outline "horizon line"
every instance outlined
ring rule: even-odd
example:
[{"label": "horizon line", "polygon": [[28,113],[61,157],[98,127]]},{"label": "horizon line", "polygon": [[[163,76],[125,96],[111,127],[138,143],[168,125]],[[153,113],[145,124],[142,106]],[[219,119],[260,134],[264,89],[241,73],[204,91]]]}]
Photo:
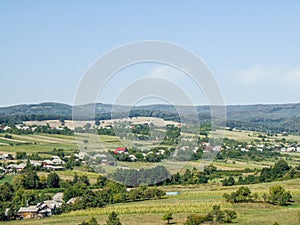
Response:
[{"label": "horizon line", "polygon": [[[118,106],[129,107],[141,107],[157,105],[172,106],[192,107],[196,107],[200,106],[204,107],[223,106],[227,107],[232,106],[245,106],[264,105],[291,105],[300,104],[300,102],[285,102],[283,103],[243,103],[229,104],[219,105],[199,104],[190,105],[178,104],[173,104],[175,105],[164,103],[153,103],[137,105],[132,106],[128,105],[122,105],[118,104]],[[37,105],[46,104],[60,104],[67,105],[72,107],[77,106],[82,106],[92,104],[114,105],[117,105],[113,103],[101,102],[89,103],[77,105],[74,105],[69,103],[57,101],[45,101],[43,102],[29,103],[25,103],[6,105],[0,105],[0,108],[5,108],[19,106]]]}]

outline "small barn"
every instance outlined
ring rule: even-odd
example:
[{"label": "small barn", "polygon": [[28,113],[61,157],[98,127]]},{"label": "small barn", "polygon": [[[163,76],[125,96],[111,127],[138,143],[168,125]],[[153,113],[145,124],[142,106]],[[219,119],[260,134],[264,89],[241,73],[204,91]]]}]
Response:
[{"label": "small barn", "polygon": [[36,206],[29,206],[27,207],[21,207],[18,211],[18,217],[19,215],[21,219],[25,219],[38,218],[39,216],[39,208]]}]

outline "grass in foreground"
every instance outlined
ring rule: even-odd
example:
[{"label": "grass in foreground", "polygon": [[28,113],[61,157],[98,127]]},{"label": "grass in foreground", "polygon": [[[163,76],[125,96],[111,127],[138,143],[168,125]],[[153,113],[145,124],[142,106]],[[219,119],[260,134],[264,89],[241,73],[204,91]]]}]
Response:
[{"label": "grass in foreground", "polygon": [[262,202],[254,203],[233,204],[227,203],[223,200],[223,194],[237,190],[238,186],[228,187],[224,187],[217,185],[209,185],[177,186],[163,187],[167,191],[181,191],[180,195],[159,200],[156,200],[110,205],[104,208],[100,208],[76,211],[61,215],[39,220],[10,221],[4,223],[10,225],[22,224],[27,225],[49,224],[75,225],[94,216],[100,224],[104,224],[110,212],[115,211],[118,213],[123,225],[154,224],[164,224],[162,217],[164,213],[171,211],[174,218],[173,222],[177,224],[183,224],[188,214],[195,213],[207,213],[210,209],[212,205],[216,204],[220,205],[222,209],[231,209],[237,211],[238,217],[234,224],[239,225],[272,225],[275,221],[282,225],[299,225],[300,215],[300,179],[293,180],[262,184],[249,185],[250,189],[260,195],[264,192],[267,192],[269,187],[276,183],[281,185],[292,192],[294,202],[291,206],[283,207],[267,204]]}]

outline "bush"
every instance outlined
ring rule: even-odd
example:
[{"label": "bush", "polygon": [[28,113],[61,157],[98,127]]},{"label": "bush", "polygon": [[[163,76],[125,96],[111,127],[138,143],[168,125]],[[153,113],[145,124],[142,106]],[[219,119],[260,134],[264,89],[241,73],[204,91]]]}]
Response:
[{"label": "bush", "polygon": [[186,221],[185,224],[186,225],[198,225],[206,221],[207,219],[207,217],[206,216],[202,216],[194,214],[192,214],[188,216]]},{"label": "bush", "polygon": [[235,203],[242,202],[251,202],[258,198],[257,194],[251,194],[251,190],[247,187],[242,186],[235,192],[233,192],[230,194],[225,193],[223,196],[227,202]]},{"label": "bush", "polygon": [[269,195],[265,194],[264,193],[264,198],[266,202],[277,205],[279,205],[283,206],[288,204],[288,202],[290,202],[292,198],[292,196],[290,192],[285,190],[282,186],[278,185],[277,185],[270,187],[269,191]]},{"label": "bush", "polygon": [[172,213],[170,212],[166,214],[165,214],[162,219],[165,220],[167,220],[167,224],[170,224],[170,220],[174,219],[173,218]]},{"label": "bush", "polygon": [[226,223],[230,223],[235,219],[237,218],[237,215],[235,211],[230,210],[226,210],[222,211],[220,207],[221,206],[215,205],[212,208],[212,209],[207,215],[203,216],[193,214],[188,216],[185,225],[198,225],[203,223],[204,222],[209,222]]},{"label": "bush", "polygon": [[93,216],[90,220],[86,221],[85,221],[78,225],[99,225],[97,221]]}]

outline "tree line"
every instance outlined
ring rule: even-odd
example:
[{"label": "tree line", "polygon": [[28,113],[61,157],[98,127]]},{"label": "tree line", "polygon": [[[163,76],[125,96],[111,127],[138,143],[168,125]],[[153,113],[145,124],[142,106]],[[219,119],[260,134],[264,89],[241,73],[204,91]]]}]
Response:
[{"label": "tree line", "polygon": [[230,176],[229,177],[222,180],[222,182],[223,186],[242,185],[248,184],[252,184],[268,182],[285,179],[291,179],[300,177],[300,167],[294,167],[294,168],[288,165],[288,164],[285,160],[281,159],[280,159],[272,166],[268,168],[267,167],[263,168],[259,175],[255,175],[251,174],[244,177],[240,176],[239,176],[238,180],[235,180],[234,177]]}]

